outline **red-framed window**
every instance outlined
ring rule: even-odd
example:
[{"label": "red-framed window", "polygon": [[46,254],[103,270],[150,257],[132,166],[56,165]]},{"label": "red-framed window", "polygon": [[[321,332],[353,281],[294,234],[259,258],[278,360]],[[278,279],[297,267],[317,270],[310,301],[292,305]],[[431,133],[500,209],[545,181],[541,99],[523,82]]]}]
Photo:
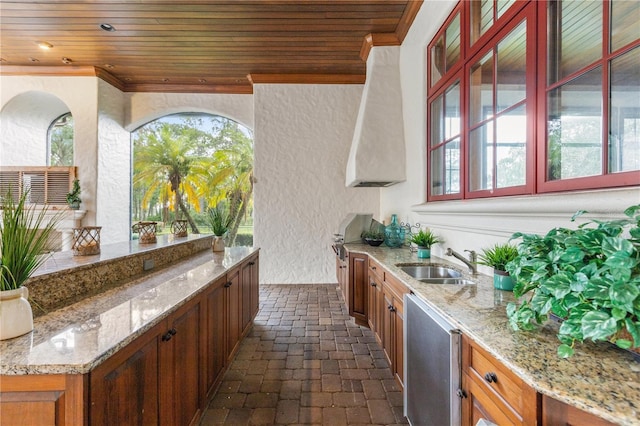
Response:
[{"label": "red-framed window", "polygon": [[428,201],[516,195],[640,184],[640,39],[634,26],[640,19],[640,3],[632,1],[600,1],[596,2],[505,0],[460,1],[427,48]]}]

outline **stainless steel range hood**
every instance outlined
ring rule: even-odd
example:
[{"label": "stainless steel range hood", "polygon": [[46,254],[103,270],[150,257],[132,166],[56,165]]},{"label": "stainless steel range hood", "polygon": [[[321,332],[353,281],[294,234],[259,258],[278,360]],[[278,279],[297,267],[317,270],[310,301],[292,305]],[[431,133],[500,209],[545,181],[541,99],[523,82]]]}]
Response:
[{"label": "stainless steel range hood", "polygon": [[353,187],[385,187],[406,180],[405,167],[405,149],[399,62],[400,46],[373,46],[367,59],[367,75],[356,124],[346,171],[346,185]]}]

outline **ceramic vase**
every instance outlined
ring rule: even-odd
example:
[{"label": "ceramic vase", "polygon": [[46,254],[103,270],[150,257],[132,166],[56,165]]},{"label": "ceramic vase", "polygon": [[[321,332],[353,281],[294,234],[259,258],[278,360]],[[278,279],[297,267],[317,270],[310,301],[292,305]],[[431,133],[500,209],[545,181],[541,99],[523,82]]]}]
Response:
[{"label": "ceramic vase", "polygon": [[514,283],[513,279],[508,272],[504,271],[494,270],[494,288],[507,291],[512,291],[514,287]]},{"label": "ceramic vase", "polygon": [[213,241],[212,248],[213,252],[223,252],[225,248],[224,237],[222,236],[214,236]]},{"label": "ceramic vase", "polygon": [[14,290],[0,291],[0,340],[4,340],[23,335],[33,330],[33,314],[32,309],[28,301],[28,290],[25,286]]}]

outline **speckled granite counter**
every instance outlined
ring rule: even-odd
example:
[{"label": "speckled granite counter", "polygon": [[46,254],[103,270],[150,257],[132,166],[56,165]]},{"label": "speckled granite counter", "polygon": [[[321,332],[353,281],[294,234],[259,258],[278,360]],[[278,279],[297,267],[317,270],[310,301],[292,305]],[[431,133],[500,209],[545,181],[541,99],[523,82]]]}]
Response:
[{"label": "speckled granite counter", "polygon": [[[538,332],[513,332],[508,325],[505,309],[507,303],[514,300],[512,293],[493,289],[492,278],[481,274],[469,276],[466,267],[439,258],[419,259],[407,249],[393,249],[356,244],[346,244],[347,249],[351,252],[366,254],[380,263],[464,333],[492,354],[537,391],[613,422],[625,425],[640,425],[640,364],[633,356],[606,343],[597,344],[587,343],[577,346],[575,355],[569,359],[557,358],[556,350],[559,343],[556,337],[558,324],[550,323]],[[474,279],[478,284],[469,286],[424,284],[411,277],[394,265],[407,262],[438,264],[455,268],[462,272],[465,278]]]},{"label": "speckled granite counter", "polygon": [[259,250],[245,247],[226,248],[224,253],[213,253],[209,250],[202,250],[197,254],[173,264],[168,268],[155,270],[134,278],[124,284],[34,319],[34,331],[20,337],[0,342],[0,374],[7,375],[42,374],[84,374],[151,328],[169,314],[194,297],[210,283]]}]

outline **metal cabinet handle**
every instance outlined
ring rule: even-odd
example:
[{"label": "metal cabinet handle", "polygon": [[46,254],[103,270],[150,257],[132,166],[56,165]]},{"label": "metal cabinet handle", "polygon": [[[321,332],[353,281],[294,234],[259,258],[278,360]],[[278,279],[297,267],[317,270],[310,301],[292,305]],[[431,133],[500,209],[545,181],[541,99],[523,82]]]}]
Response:
[{"label": "metal cabinet handle", "polygon": [[467,398],[467,394],[463,389],[459,389],[456,391],[456,395],[460,398]]},{"label": "metal cabinet handle", "polygon": [[373,270],[377,270],[377,267],[376,266],[372,266],[371,269]]},{"label": "metal cabinet handle", "polygon": [[232,282],[228,281],[230,282],[225,283],[224,286],[226,288],[230,287],[232,284]]},{"label": "metal cabinet handle", "polygon": [[488,383],[492,383],[493,382],[497,383],[498,379],[496,374],[493,372],[487,372],[484,377],[484,378]]},{"label": "metal cabinet handle", "polygon": [[172,336],[176,335],[177,331],[175,328],[173,328],[169,330],[168,333],[170,333]]},{"label": "metal cabinet handle", "polygon": [[396,308],[392,305],[388,305],[388,310],[391,312],[396,312]]},{"label": "metal cabinet handle", "polygon": [[370,286],[375,287],[376,287],[376,283],[375,282],[371,282],[370,285]]}]

